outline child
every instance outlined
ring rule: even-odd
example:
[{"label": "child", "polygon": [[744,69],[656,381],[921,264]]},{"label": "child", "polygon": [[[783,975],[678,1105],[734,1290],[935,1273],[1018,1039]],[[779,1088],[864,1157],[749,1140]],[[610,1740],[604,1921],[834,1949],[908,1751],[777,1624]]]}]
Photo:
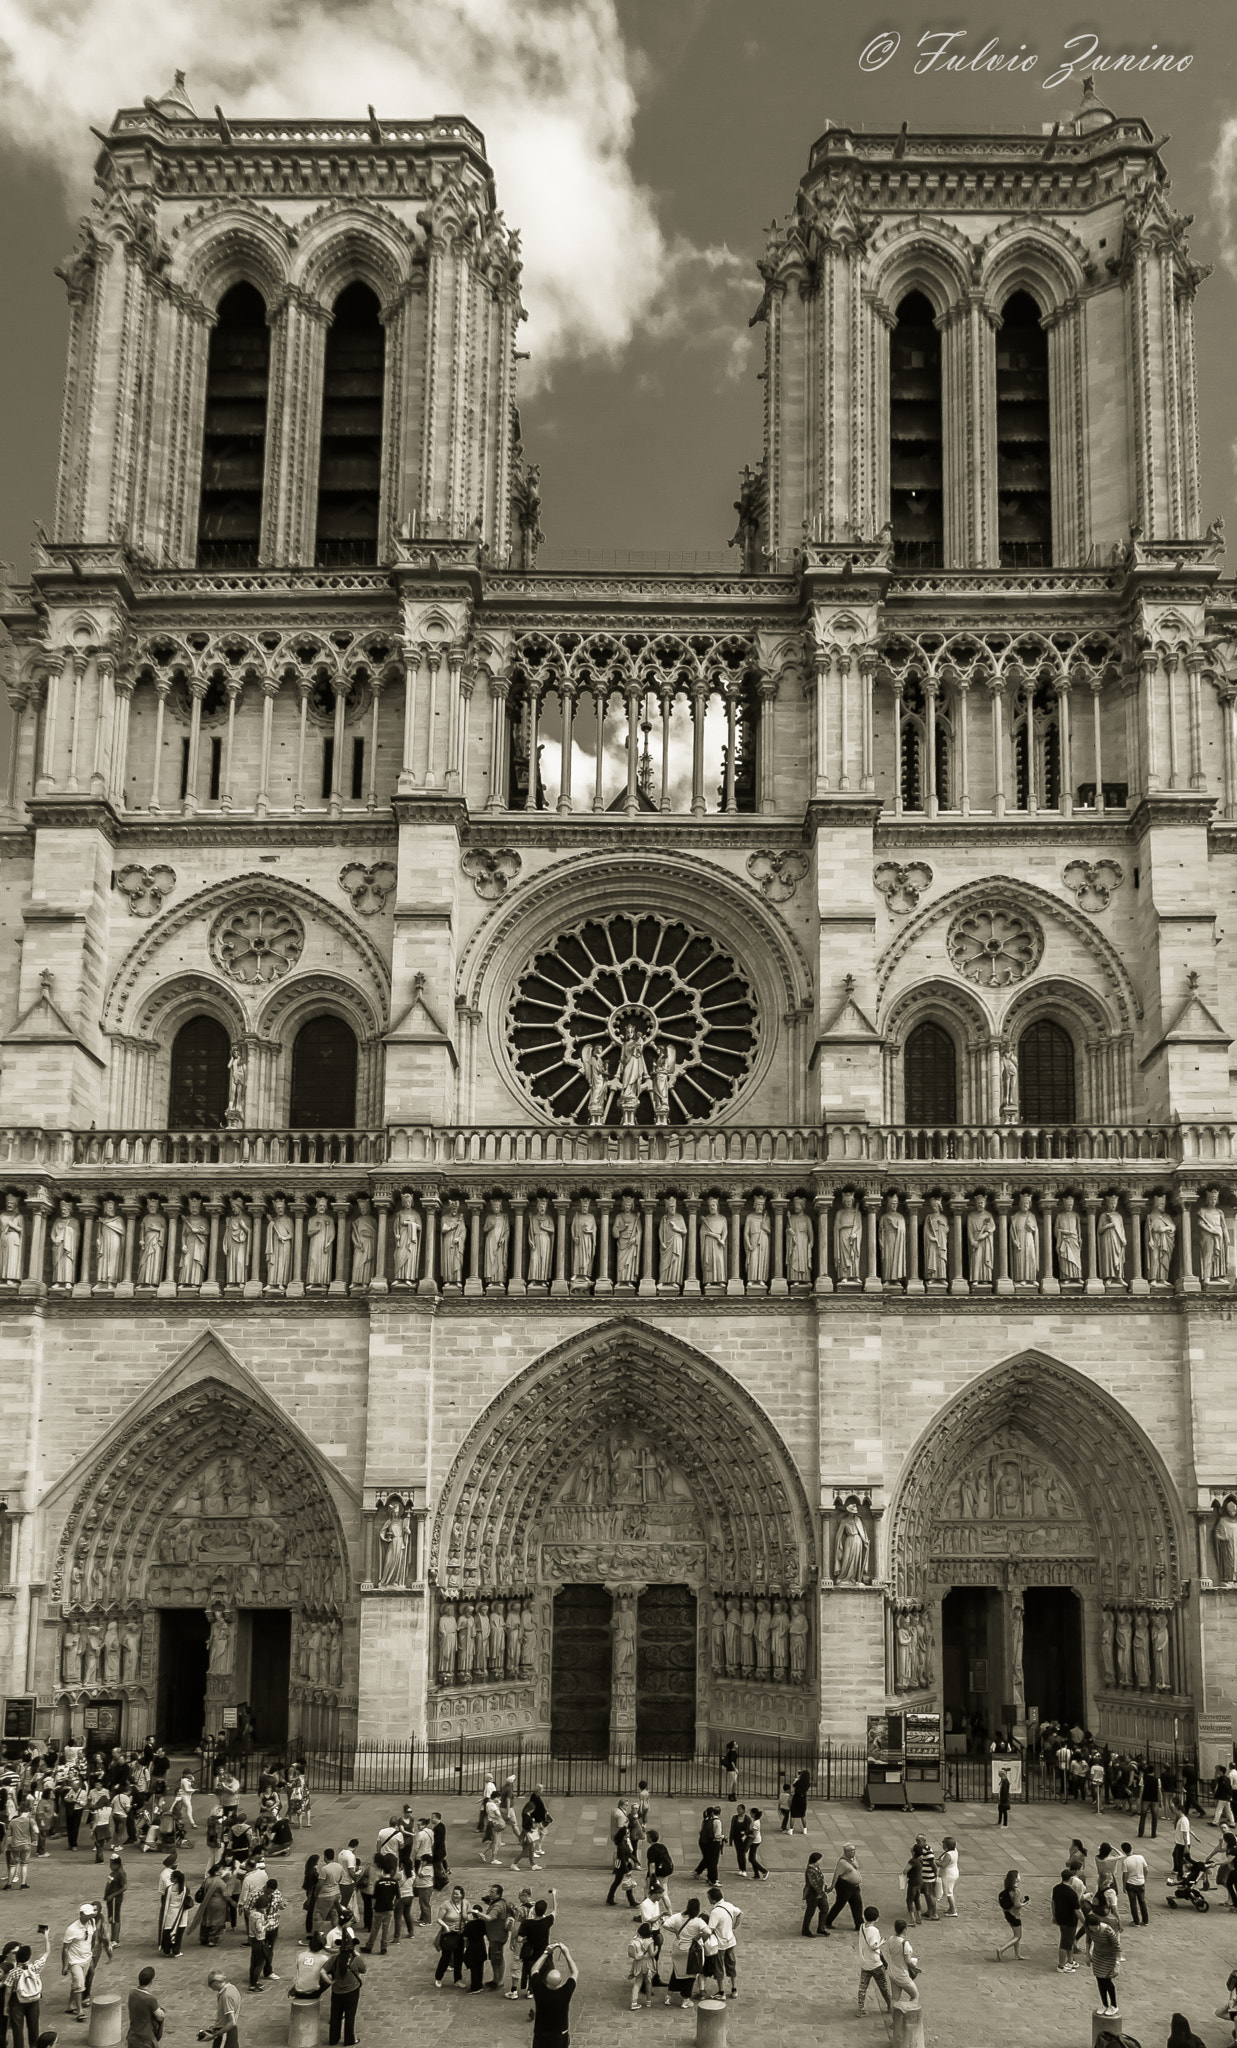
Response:
[{"label": "child", "polygon": [[778,1808],[780,1816],[780,1832],[790,1832],[791,1785],[789,1781],[784,1780],[778,1796]]},{"label": "child", "polygon": [[879,1921],[879,1909],[875,1906],[866,1906],[858,1935],[860,1967],[857,2013],[863,2015],[869,1985],[874,1984],[887,2010],[892,2010],[888,1984],[888,1974],[883,1957]]},{"label": "child", "polygon": [[955,1838],[946,1835],[943,1840],[941,1857],[938,1866],[937,1889],[938,1901],[944,1901],[944,1917],[957,1917],[954,1891],[959,1875],[959,1864],[957,1843]]},{"label": "child", "polygon": [[763,1864],[760,1853],[762,1841],[762,1810],[754,1807],[749,1812],[746,1843],[748,1864],[751,1876],[755,1879],[766,1880],[769,1876],[769,1871]]},{"label": "child", "polygon": [[652,1986],[655,1957],[655,1945],[652,1933],[641,1917],[637,1916],[634,1922],[634,1934],[627,1947],[628,1975],[632,1982],[631,2011],[637,2011],[642,1993],[646,1998],[650,2010],[652,2005]]},{"label": "child", "polygon": [[1020,1874],[1016,1869],[1006,1872],[1005,1884],[998,1896],[998,1903],[1012,1932],[1010,1940],[997,1946],[998,1961],[1011,1947],[1016,1960],[1024,1960],[1021,1949],[1022,1929],[1021,1908],[1027,1901],[1027,1896],[1019,1893]]},{"label": "child", "polygon": [[906,1880],[905,1901],[911,1923],[917,1927],[922,1922],[922,1906],[925,1902],[925,1886],[926,1882],[925,1863],[922,1845],[917,1841],[905,1871]]}]

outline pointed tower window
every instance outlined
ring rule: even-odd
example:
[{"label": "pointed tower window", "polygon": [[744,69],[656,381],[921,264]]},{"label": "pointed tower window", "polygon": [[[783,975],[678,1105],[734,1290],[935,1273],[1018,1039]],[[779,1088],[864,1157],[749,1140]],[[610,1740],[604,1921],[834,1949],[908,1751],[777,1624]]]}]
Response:
[{"label": "pointed tower window", "polygon": [[1051,461],[1048,384],[1048,339],[1042,328],[1039,308],[1027,292],[1019,291],[1006,302],[996,343],[996,384],[998,451],[998,530],[1000,561],[1002,567],[1046,567],[1052,564]]},{"label": "pointed tower window", "polygon": [[233,287],[222,299],[209,343],[197,557],[198,567],[252,567],[258,564],[261,537],[269,370],[269,337],[264,300],[253,285],[243,282]]},{"label": "pointed tower window", "polygon": [[364,283],[347,286],[336,302],[326,344],[315,560],[318,567],[373,565],[377,562],[382,447],[385,338],[375,294]]},{"label": "pointed tower window", "polygon": [[889,409],[890,415],[890,506],[895,562],[902,567],[933,567],[942,563],[943,511],[941,347],[932,307],[922,292],[911,292],[901,301],[890,341]]}]

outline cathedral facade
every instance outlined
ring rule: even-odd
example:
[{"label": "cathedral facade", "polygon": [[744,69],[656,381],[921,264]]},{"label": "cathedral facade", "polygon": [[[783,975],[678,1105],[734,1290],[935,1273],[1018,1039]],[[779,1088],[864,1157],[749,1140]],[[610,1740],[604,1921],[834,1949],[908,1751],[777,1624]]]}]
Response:
[{"label": "cathedral facade", "polygon": [[1201,280],[1150,129],[1086,95],[1056,136],[824,133],[760,264],[764,453],[742,476],[732,568],[698,575],[548,567],[515,398],[521,266],[469,121],[204,121],[178,84],[113,121],[66,281],[70,332],[55,519],[2,608],[13,739],[0,841],[0,1308],[8,1424],[1,1449],[0,1666],[10,1704],[44,1733],[194,1742],[247,1701],[262,1742],[533,1738],[563,1749],[706,1752],[723,1740],[853,1738],[892,1704],[995,1727],[1066,1715],[1115,1742],[1231,1747],[1237,1680],[1237,1435],[1225,1405],[1234,1365],[1232,1033],[1237,1016],[1237,604],[1199,500],[1192,305]]}]

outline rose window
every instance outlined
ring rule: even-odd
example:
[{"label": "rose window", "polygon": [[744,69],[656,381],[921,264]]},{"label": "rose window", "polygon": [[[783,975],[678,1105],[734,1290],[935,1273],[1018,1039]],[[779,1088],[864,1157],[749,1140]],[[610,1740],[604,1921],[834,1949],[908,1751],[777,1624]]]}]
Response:
[{"label": "rose window", "polygon": [[672,917],[618,915],[585,921],[534,958],[518,978],[509,1006],[507,1036],[519,1077],[528,1092],[557,1117],[596,1124],[663,1124],[705,1120],[732,1097],[751,1067],[757,1040],[756,1005],[752,990],[731,959],[709,938]]},{"label": "rose window", "polygon": [[279,979],[295,965],[304,947],[304,929],[296,915],[281,904],[259,901],[225,912],[214,924],[210,938],[210,951],[217,965],[234,980],[243,984],[267,984]]},{"label": "rose window", "polygon": [[947,950],[953,967],[970,981],[993,988],[1019,982],[1036,967],[1042,955],[1044,940],[1040,927],[1031,918],[1014,911],[999,909],[976,909],[956,917],[948,933]]}]

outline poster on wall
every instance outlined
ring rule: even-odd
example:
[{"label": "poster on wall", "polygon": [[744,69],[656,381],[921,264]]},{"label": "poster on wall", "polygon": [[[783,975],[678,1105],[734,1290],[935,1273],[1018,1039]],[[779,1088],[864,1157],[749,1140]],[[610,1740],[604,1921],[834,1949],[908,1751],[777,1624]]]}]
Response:
[{"label": "poster on wall", "polygon": [[908,1762],[938,1761],[942,1752],[941,1717],[939,1713],[908,1713],[904,1718],[905,1755]]},{"label": "poster on wall", "polygon": [[4,1710],[4,1739],[6,1743],[26,1741],[33,1737],[35,1701],[34,1695],[6,1696]]},{"label": "poster on wall", "polygon": [[1001,1777],[1003,1773],[1008,1775],[1011,1797],[1021,1797],[1023,1786],[1023,1763],[1021,1757],[1007,1756],[990,1756],[990,1787],[993,1798],[999,1795]]}]

